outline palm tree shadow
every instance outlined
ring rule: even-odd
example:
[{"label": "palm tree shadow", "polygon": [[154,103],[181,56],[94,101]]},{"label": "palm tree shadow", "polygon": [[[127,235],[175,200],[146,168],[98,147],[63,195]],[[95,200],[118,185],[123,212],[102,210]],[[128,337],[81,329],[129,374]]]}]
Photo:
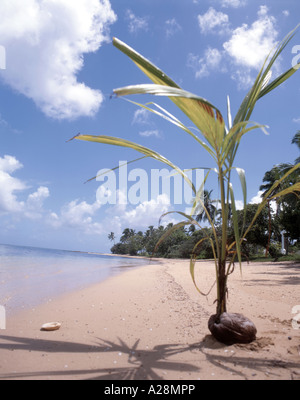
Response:
[{"label": "palm tree shadow", "polygon": [[[122,339],[118,338],[118,343],[97,338],[94,345],[88,345],[80,343],[14,337],[0,335],[0,349],[19,351],[24,350],[32,352],[65,353],[73,354],[84,353],[121,353],[127,357],[127,362],[128,366],[119,368],[101,368],[92,370],[88,369],[77,370],[49,371],[41,371],[26,373],[0,375],[0,379],[41,378],[45,376],[60,377],[68,378],[74,376],[83,378],[81,379],[98,380],[164,380],[162,375],[168,371],[188,372],[199,371],[199,368],[187,362],[181,362],[170,360],[170,357],[183,353],[191,351],[191,346],[185,346],[178,344],[164,344],[155,346],[153,349],[139,349],[140,339],[135,342],[133,346],[128,346]],[[10,342],[3,344],[3,340]]]},{"label": "palm tree shadow", "polygon": [[[294,370],[291,374],[292,375],[298,376],[300,367],[300,363],[298,362],[283,360],[279,357],[274,356],[268,357],[262,356],[262,352],[260,351],[260,346],[267,347],[264,343],[264,338],[259,338],[254,342],[250,344],[246,344],[227,346],[219,342],[210,335],[206,335],[203,339],[202,342],[191,345],[195,352],[205,356],[209,364],[232,375],[232,380],[235,377],[239,377],[246,380],[249,379],[249,370],[254,378],[260,373],[266,373],[267,370],[269,375],[272,379],[280,379],[282,371],[287,369]],[[224,355],[223,352],[217,351],[224,349],[229,353],[232,349],[232,355]],[[236,354],[235,349],[240,349],[246,351],[245,355],[241,352]],[[249,358],[249,352],[253,354]]]}]

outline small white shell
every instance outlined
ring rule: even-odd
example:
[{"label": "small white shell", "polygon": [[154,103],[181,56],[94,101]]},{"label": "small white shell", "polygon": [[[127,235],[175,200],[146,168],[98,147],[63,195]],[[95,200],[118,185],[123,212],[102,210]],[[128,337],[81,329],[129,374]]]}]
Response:
[{"label": "small white shell", "polygon": [[44,331],[55,331],[60,329],[61,328],[61,324],[57,322],[50,322],[52,323],[47,323],[42,326],[41,330]]}]

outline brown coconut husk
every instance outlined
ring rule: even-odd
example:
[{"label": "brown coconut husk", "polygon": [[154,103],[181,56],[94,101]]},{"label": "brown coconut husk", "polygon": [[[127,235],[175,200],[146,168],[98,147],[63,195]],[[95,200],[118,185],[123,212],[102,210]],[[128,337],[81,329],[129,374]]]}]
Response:
[{"label": "brown coconut husk", "polygon": [[240,343],[250,343],[256,340],[257,329],[256,328],[252,321],[240,314],[235,314],[223,313],[219,318],[214,314],[210,319],[208,325],[209,329],[212,334],[219,342],[229,345]]}]

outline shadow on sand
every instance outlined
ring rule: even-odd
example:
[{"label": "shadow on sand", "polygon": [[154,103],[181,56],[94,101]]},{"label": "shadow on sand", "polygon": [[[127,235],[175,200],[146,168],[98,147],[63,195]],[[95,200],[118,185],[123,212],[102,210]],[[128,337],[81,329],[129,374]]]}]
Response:
[{"label": "shadow on sand", "polygon": [[[163,372],[172,371],[177,371],[179,376],[187,376],[190,372],[198,373],[201,379],[201,369],[190,362],[185,362],[170,360],[169,358],[189,351],[189,360],[204,360],[217,370],[223,370],[234,379],[247,379],[244,368],[250,368],[254,377],[257,373],[272,369],[271,378],[280,380],[280,370],[290,368],[300,368],[300,363],[287,362],[277,359],[267,359],[258,353],[256,357],[249,358],[249,348],[244,356],[234,354],[229,356],[223,351],[229,348],[218,342],[210,335],[205,336],[201,342],[190,345],[174,344],[157,345],[152,349],[139,349],[140,340],[137,340],[133,346],[128,346],[121,338],[118,343],[97,338],[95,345],[89,345],[78,343],[24,338],[0,335],[0,350],[23,351],[50,353],[76,354],[81,353],[91,354],[96,353],[120,353],[127,356],[128,366],[121,368],[78,369],[70,370],[15,373],[0,374],[0,380],[19,379],[29,379],[58,378],[67,380],[73,378],[87,380],[163,380],[169,377]],[[217,372],[214,379],[218,379]]]},{"label": "shadow on sand", "polygon": [[[300,263],[284,263],[277,262],[275,265],[277,269],[272,271],[257,269],[256,273],[253,274],[257,277],[250,280],[252,281],[247,283],[248,286],[255,286],[258,284],[264,286],[270,286],[293,285],[298,286],[300,283]],[[264,264],[268,267],[268,262]],[[272,277],[277,278],[272,280]],[[271,264],[272,266],[275,264]]]},{"label": "shadow on sand", "polygon": [[[42,378],[46,376],[70,378],[75,375],[84,379],[107,380],[164,380],[155,370],[168,371],[179,371],[184,373],[194,371],[198,371],[198,368],[191,364],[183,362],[169,361],[167,359],[174,355],[190,351],[190,346],[174,345],[159,345],[150,350],[137,349],[141,340],[137,340],[133,346],[128,346],[123,340],[119,338],[119,343],[115,343],[105,340],[97,339],[98,342],[93,346],[79,343],[58,341],[52,341],[40,339],[31,339],[0,335],[0,350],[40,352],[47,353],[71,353],[69,354],[84,353],[88,354],[97,353],[120,353],[127,356],[128,367],[124,368],[102,368],[90,370],[56,371],[52,371],[12,374],[8,374],[0,375],[0,379],[37,378]],[[10,343],[2,343],[7,340]]]}]

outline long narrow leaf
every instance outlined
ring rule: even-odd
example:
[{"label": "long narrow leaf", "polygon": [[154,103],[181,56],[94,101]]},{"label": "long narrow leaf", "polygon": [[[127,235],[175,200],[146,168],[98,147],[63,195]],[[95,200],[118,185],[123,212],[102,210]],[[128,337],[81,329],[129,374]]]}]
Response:
[{"label": "long narrow leaf", "polygon": [[99,143],[112,145],[122,147],[129,148],[139,152],[143,154],[148,157],[152,158],[163,163],[167,165],[178,172],[190,186],[196,195],[196,190],[193,183],[191,181],[183,171],[182,169],[181,169],[166,158],[158,153],[150,149],[135,143],[127,140],[114,137],[106,136],[79,135],[73,139],[79,140]]},{"label": "long narrow leaf", "polygon": [[[216,160],[215,154],[211,148],[196,135],[177,118],[169,112],[162,107],[157,104],[152,102],[145,104],[138,103],[128,99],[124,99],[127,101],[148,111],[153,113],[158,116],[164,119],[173,124],[187,133],[194,139]],[[160,112],[150,107],[152,105],[161,110],[163,112]]]},{"label": "long narrow leaf", "polygon": [[247,185],[245,173],[245,170],[244,170],[240,168],[235,168],[239,176],[240,181],[242,189],[243,195],[244,211],[243,220],[243,224],[241,232],[243,232],[246,223],[247,205]]},{"label": "long narrow leaf", "polygon": [[[196,251],[204,241],[209,240],[211,244],[212,249],[216,260],[216,256],[212,239],[208,236],[204,238],[203,238],[195,245],[193,250],[193,254],[190,261],[190,274],[195,287],[200,294],[206,297],[208,296],[215,285],[217,278],[216,280],[209,291],[206,293],[202,292],[197,284],[195,276],[195,271],[196,259],[195,255]],[[217,266],[215,261],[216,271],[216,275],[217,273]]]},{"label": "long narrow leaf", "polygon": [[244,207],[246,207],[247,203],[247,185],[246,181],[245,170],[244,170],[241,168],[234,167],[233,169],[234,169],[237,171],[240,181],[242,189],[243,195],[243,199]]},{"label": "long narrow leaf", "polygon": [[199,223],[191,216],[186,214],[186,213],[178,211],[170,211],[165,213],[160,217],[159,224],[160,224],[163,218],[168,215],[174,214],[178,214],[182,216],[188,220],[192,224],[199,227],[201,229],[202,229]]},{"label": "long narrow leaf", "polygon": [[[222,152],[221,165],[222,165],[228,157],[234,158],[238,148],[240,142],[242,137],[247,133],[251,131],[256,129],[260,129],[266,134],[268,134],[267,130],[268,126],[259,124],[255,122],[251,121],[244,121],[234,125],[226,136],[224,140],[222,148]],[[253,124],[253,126],[247,128],[248,124]]]},{"label": "long narrow leaf", "polygon": [[[293,67],[278,77],[268,85],[260,92],[258,99],[262,98],[264,96],[269,93],[284,82],[288,79],[296,72],[297,68],[297,66]],[[297,65],[300,66],[300,63]]]},{"label": "long narrow leaf", "polygon": [[[256,79],[254,84],[249,92],[246,96],[235,118],[234,123],[235,124],[239,122],[249,120],[258,99],[262,97],[278,86],[291,76],[292,76],[295,71],[295,69],[292,71],[291,69],[282,75],[266,87],[264,88],[263,86],[268,75],[275,62],[278,58],[282,52],[295,35],[296,32],[300,25],[300,24],[288,34],[277,47],[274,52],[271,51],[267,57]],[[270,60],[272,52],[274,53]]]},{"label": "long narrow leaf", "polygon": [[[186,97],[181,97],[177,96],[169,97],[191,120],[200,130],[214,149],[218,149],[223,138],[225,130],[225,124],[221,112],[204,99],[200,98]],[[114,38],[113,42],[115,46],[134,61],[134,63],[156,84],[171,87],[175,89],[181,89],[178,85],[162,71],[153,64],[130,47],[116,38]]]},{"label": "long narrow leaf", "polygon": [[165,85],[179,88],[179,86],[169,77],[161,70],[147,59],[137,52],[132,48],[117,38],[113,38],[113,43],[115,47],[131,58],[134,63],[156,84]]},{"label": "long narrow leaf", "polygon": [[133,85],[122,88],[116,89],[113,92],[118,96],[122,96],[142,94],[149,94],[157,96],[164,96],[170,98],[190,119],[196,125],[213,148],[216,149],[220,148],[222,142],[224,137],[225,127],[225,123],[219,110],[213,105],[205,99],[194,94],[181,89],[168,86],[152,84],[144,84],[140,85]]},{"label": "long narrow leaf", "polygon": [[228,95],[227,97],[227,111],[228,121],[228,125],[229,131],[232,127],[232,117],[231,110],[230,99]]},{"label": "long narrow leaf", "polygon": [[96,176],[92,178],[91,178],[85,182],[85,184],[91,182],[91,181],[96,179],[102,176],[108,174],[106,173],[111,172],[119,169],[123,167],[139,161],[145,159],[149,157],[147,156],[145,156],[125,163],[116,167],[112,168],[101,174],[99,174]]},{"label": "long narrow leaf", "polygon": [[231,201],[232,214],[232,218],[234,229],[235,238],[236,246],[236,250],[239,262],[240,268],[241,271],[242,269],[242,260],[241,256],[240,237],[238,222],[238,219],[235,202],[235,198],[233,190],[231,183],[229,186]]}]

